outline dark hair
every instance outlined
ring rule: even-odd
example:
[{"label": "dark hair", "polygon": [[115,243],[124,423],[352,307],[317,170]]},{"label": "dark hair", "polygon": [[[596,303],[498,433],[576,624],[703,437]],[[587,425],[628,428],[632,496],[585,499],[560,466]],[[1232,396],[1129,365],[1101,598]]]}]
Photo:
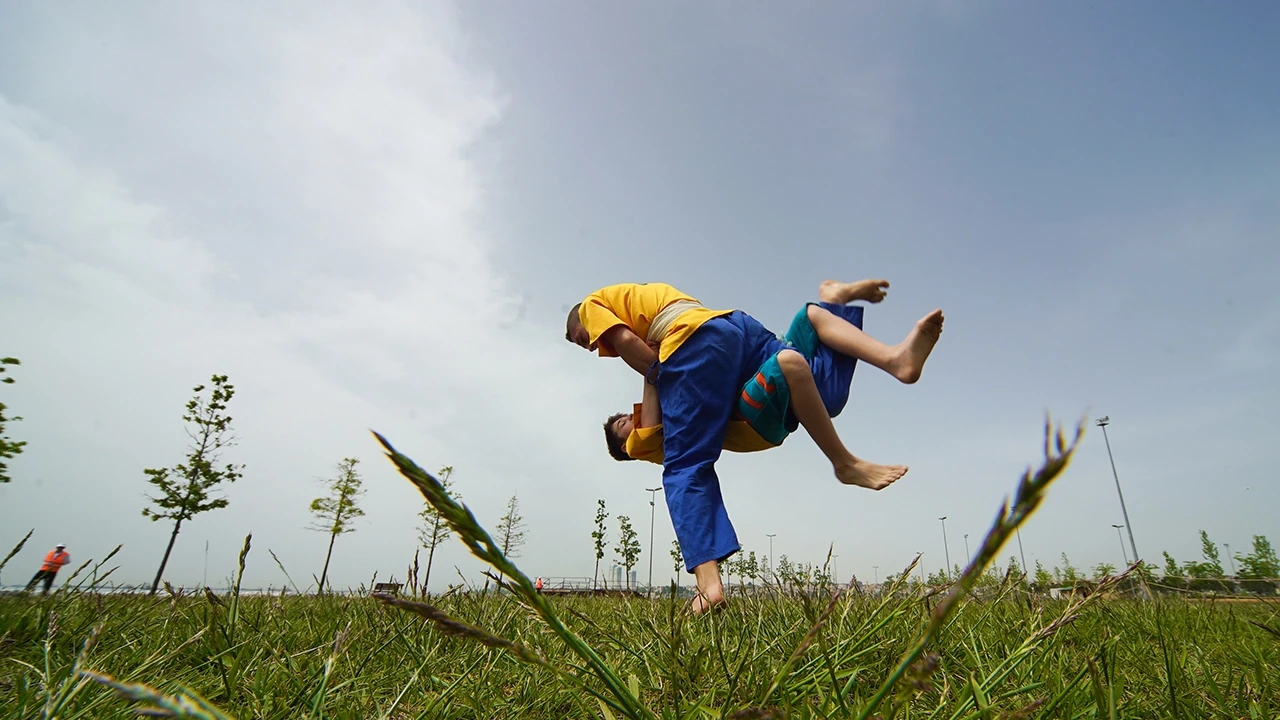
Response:
[{"label": "dark hair", "polygon": [[630,413],[620,412],[612,415],[605,421],[604,426],[607,447],[609,453],[615,460],[622,461],[630,461],[635,459],[628,455],[625,448],[626,442],[626,438],[619,438],[613,431],[613,425],[618,419],[629,416]]},{"label": "dark hair", "polygon": [[576,303],[569,312],[566,321],[566,328],[565,339],[570,342],[573,342],[571,335],[572,330],[576,327],[581,325],[581,321],[579,313],[582,303]]}]

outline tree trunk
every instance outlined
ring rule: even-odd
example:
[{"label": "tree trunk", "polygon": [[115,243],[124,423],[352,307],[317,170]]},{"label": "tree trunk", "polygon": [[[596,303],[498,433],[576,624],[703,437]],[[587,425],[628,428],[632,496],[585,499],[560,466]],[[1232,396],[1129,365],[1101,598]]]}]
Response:
[{"label": "tree trunk", "polygon": [[327,576],[327,569],[329,565],[333,547],[336,539],[337,533],[332,533],[324,566],[320,580],[319,594],[323,595],[325,591],[325,583]]},{"label": "tree trunk", "polygon": [[595,564],[595,568],[593,572],[593,590],[597,589],[598,585],[598,574],[599,558],[597,558]]},{"label": "tree trunk", "polygon": [[182,518],[178,518],[176,522],[162,560],[150,590],[149,595],[154,596],[161,581],[162,576],[173,548],[183,520]]},{"label": "tree trunk", "polygon": [[429,551],[428,560],[426,568],[426,572],[422,586],[424,594],[429,595],[429,581],[435,547],[436,543],[434,534],[432,543],[429,547]]},{"label": "tree trunk", "polygon": [[429,581],[433,559],[434,551],[438,542],[439,535],[438,530],[442,518],[437,514],[432,528],[431,541],[423,586],[429,596]]}]

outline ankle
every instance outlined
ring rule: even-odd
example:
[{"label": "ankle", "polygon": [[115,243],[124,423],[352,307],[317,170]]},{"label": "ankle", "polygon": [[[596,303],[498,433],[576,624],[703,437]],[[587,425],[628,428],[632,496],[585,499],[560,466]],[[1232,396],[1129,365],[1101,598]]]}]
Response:
[{"label": "ankle", "polygon": [[833,468],[837,469],[850,467],[858,465],[861,460],[846,450],[841,453],[836,453],[829,457]]}]

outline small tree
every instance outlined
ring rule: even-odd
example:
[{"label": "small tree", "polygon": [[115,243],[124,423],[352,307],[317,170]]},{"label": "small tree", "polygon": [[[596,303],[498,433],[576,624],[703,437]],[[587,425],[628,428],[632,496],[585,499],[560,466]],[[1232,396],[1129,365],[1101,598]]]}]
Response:
[{"label": "small tree", "polygon": [[1170,579],[1180,577],[1182,573],[1176,560],[1171,554],[1166,551],[1161,551],[1165,562],[1164,571],[1164,579]]},{"label": "small tree", "polygon": [[[22,421],[21,417],[7,417],[5,413],[7,406],[0,401],[0,484],[11,482],[6,461],[12,459],[23,452],[26,442],[13,440],[5,434],[6,424],[11,421]],[[6,357],[0,359],[0,376],[6,371],[6,366],[18,366],[21,362],[16,358]],[[6,384],[12,384],[16,381],[11,377],[3,377],[0,381]]]},{"label": "small tree", "polygon": [[598,586],[598,574],[599,562],[604,557],[606,545],[606,534],[605,521],[608,516],[604,500],[599,499],[595,520],[595,528],[592,533],[595,555],[595,568],[593,572],[593,590]]},{"label": "small tree", "polygon": [[192,425],[186,431],[190,441],[186,462],[177,464],[174,468],[144,469],[150,483],[159,490],[159,495],[147,497],[154,506],[142,509],[143,515],[157,521],[164,519],[174,521],[173,529],[149,594],[155,594],[179,532],[183,523],[198,514],[226,507],[229,502],[223,497],[211,497],[210,491],[224,482],[230,483],[241,477],[242,465],[227,464],[222,470],[215,467],[222,450],[236,442],[230,431],[231,417],[224,413],[235,392],[226,375],[212,375],[212,388],[208,399],[200,394],[207,388],[204,384],[194,387],[195,396],[187,403],[183,419]]},{"label": "small tree", "polygon": [[626,588],[630,590],[630,572],[638,560],[641,550],[637,535],[632,526],[628,516],[618,516],[620,526],[619,535],[619,543],[615,548],[615,553],[624,567]]},{"label": "small tree", "polygon": [[683,565],[683,558],[678,541],[679,540],[673,539],[671,545],[670,555],[673,561],[673,570],[675,574],[677,588],[680,587],[681,572]]},{"label": "small tree", "polygon": [[1023,572],[1016,558],[1011,555],[1009,559],[1008,570],[1009,576],[1020,583],[1023,577]]},{"label": "small tree", "polygon": [[1280,559],[1267,538],[1262,535],[1254,535],[1252,541],[1253,552],[1246,556],[1236,555],[1236,559],[1240,564],[1239,577],[1249,579],[1274,578],[1280,577]]},{"label": "small tree", "polygon": [[727,577],[729,587],[732,587],[734,574],[741,577],[742,555],[740,551],[727,559],[721,566]]},{"label": "small tree", "polygon": [[744,567],[746,577],[753,582],[759,578],[761,574],[761,567],[755,551],[750,551],[746,559]]},{"label": "small tree", "polygon": [[779,558],[777,562],[774,574],[782,585],[789,585],[793,584],[794,576],[796,571],[794,566],[787,555],[783,554]]},{"label": "small tree", "polygon": [[[497,531],[497,539],[504,556],[508,558],[518,557],[520,549],[525,542],[523,518],[519,514],[517,496],[513,494],[508,503],[506,514],[500,519]],[[486,592],[488,583],[486,579]]]},{"label": "small tree", "polygon": [[1060,555],[1064,564],[1064,568],[1062,572],[1062,580],[1065,584],[1074,585],[1079,579],[1079,572],[1070,562],[1065,552]]},{"label": "small tree", "polygon": [[1054,584],[1054,578],[1046,570],[1039,559],[1036,559],[1035,566],[1035,584],[1041,591],[1050,587]]},{"label": "small tree", "polygon": [[319,579],[318,593],[324,594],[326,588],[327,574],[334,544],[339,535],[355,531],[350,522],[364,515],[357,502],[358,498],[363,494],[362,479],[355,469],[359,461],[354,458],[344,458],[337,466],[337,474],[331,479],[325,481],[329,489],[329,496],[317,498],[311,502],[310,509],[316,519],[309,529],[325,532],[331,535],[322,573]]},{"label": "small tree", "polygon": [[1094,567],[1093,571],[1095,579],[1100,580],[1108,576],[1114,575],[1116,571],[1116,567],[1112,564],[1104,562],[1101,562]]},{"label": "small tree", "polygon": [[1200,531],[1203,561],[1197,564],[1197,576],[1220,578],[1225,575],[1221,562],[1217,546],[1211,540],[1204,529]]},{"label": "small tree", "polygon": [[[451,529],[441,514],[429,503],[424,503],[424,509],[418,514],[424,522],[419,531],[419,539],[422,546],[428,549],[428,557],[424,579],[422,585],[424,589],[429,587],[429,582],[435,549],[451,536]],[[445,466],[440,471],[440,483],[447,492],[452,488],[451,476],[453,471],[453,466]],[[450,492],[450,495],[456,500],[461,498],[460,494]]]}]

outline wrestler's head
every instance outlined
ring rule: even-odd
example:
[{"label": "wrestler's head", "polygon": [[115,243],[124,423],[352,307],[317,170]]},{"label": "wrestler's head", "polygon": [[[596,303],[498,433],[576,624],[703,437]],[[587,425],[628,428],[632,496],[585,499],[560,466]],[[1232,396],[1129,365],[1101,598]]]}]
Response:
[{"label": "wrestler's head", "polygon": [[569,312],[566,321],[566,330],[565,339],[587,350],[591,350],[590,335],[582,323],[579,313],[581,307],[581,303],[577,303]]},{"label": "wrestler's head", "polygon": [[604,424],[604,430],[608,452],[617,461],[628,461],[635,460],[626,453],[626,441],[633,429],[634,423],[631,413],[620,412],[609,417]]}]

